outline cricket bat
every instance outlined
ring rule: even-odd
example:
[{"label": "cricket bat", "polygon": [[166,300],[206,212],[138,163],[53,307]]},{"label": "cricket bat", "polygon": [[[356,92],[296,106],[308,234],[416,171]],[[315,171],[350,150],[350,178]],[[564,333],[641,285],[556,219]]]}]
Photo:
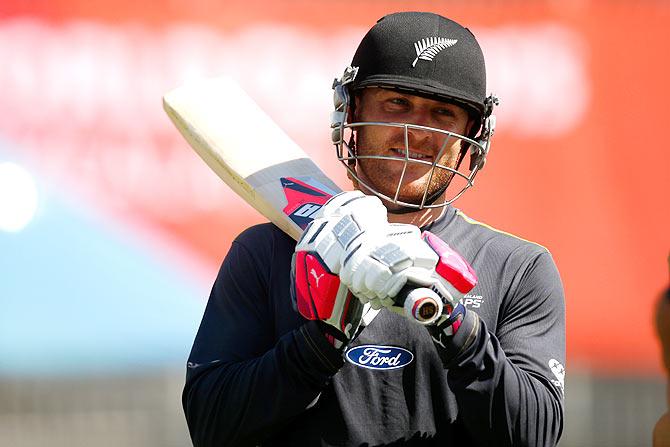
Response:
[{"label": "cricket bat", "polygon": [[340,192],[340,188],[328,178],[303,150],[285,134],[282,130],[241,88],[233,79],[223,77],[201,81],[172,90],[163,97],[164,109],[176,127],[203,160],[235,193],[286,233],[297,240],[314,215],[331,196]]},{"label": "cricket bat", "polygon": [[[174,124],[190,145],[213,171],[239,196],[296,241],[314,216],[329,198],[342,191],[311,159],[242,89],[233,79],[221,77],[197,81],[177,88],[164,95],[163,100],[164,109]],[[443,303],[431,289],[422,288],[405,292],[412,297],[403,307],[422,323],[434,321],[441,312]],[[417,295],[416,290],[426,291]]]}]

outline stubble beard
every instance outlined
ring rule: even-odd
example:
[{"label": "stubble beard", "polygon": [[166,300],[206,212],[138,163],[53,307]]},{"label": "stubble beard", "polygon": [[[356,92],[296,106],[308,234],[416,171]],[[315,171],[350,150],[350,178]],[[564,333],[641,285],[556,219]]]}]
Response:
[{"label": "stubble beard", "polygon": [[[431,178],[431,166],[409,160],[398,197],[399,201],[417,205],[422,203],[426,188],[430,178],[430,182],[426,196],[427,200],[446,188],[452,180],[454,173],[444,168],[435,167]],[[357,159],[357,175],[371,188],[392,199],[394,198],[400,181],[405,160],[401,158],[397,160],[369,159]],[[357,155],[381,155],[390,156],[389,151],[385,149],[379,150],[374,147],[391,148],[404,148],[404,143],[387,145],[372,142],[367,139],[364,132],[360,132],[357,141]],[[458,156],[452,153],[448,153],[442,156],[439,165],[455,168]],[[402,206],[385,201],[386,207],[391,211]]]}]

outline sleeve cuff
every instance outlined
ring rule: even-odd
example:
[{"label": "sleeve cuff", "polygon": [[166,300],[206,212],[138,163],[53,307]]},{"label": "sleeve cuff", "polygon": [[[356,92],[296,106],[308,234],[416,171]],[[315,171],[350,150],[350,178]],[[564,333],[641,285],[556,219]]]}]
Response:
[{"label": "sleeve cuff", "polygon": [[445,336],[441,337],[443,341],[442,344],[447,358],[450,359],[450,363],[456,361],[459,356],[475,343],[480,326],[480,321],[479,316],[474,312],[470,311],[465,313],[464,317],[459,328],[455,335],[451,336]]},{"label": "sleeve cuff", "polygon": [[326,338],[319,326],[317,321],[309,321],[300,328],[300,333],[307,348],[308,356],[313,357],[314,363],[320,365],[320,371],[330,376],[334,375],[342,366],[344,361],[341,352],[334,348]]}]

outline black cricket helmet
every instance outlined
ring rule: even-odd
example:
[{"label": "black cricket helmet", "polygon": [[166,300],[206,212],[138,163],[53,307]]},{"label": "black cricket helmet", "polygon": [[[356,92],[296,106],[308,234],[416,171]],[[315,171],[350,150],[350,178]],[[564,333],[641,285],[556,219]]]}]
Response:
[{"label": "black cricket helmet", "polygon": [[[444,206],[454,201],[473,185],[476,173],[483,168],[495,126],[495,118],[491,113],[498,100],[492,95],[486,96],[486,73],[483,53],[476,39],[470,30],[451,20],[436,14],[424,12],[401,12],[385,16],[372,27],[362,40],[351,62],[340,79],[336,79],[333,85],[335,110],[331,118],[332,139],[337,151],[338,159],[345,165],[353,179],[380,198],[400,206],[395,212],[412,211],[423,208]],[[385,88],[458,105],[467,111],[473,123],[469,135],[461,135],[439,129],[405,123],[350,122],[354,105],[353,96],[367,87]],[[377,155],[362,156],[356,152],[356,133],[362,126],[380,125],[403,128],[405,133],[405,158]],[[394,195],[384,194],[361,178],[356,171],[357,161],[364,158],[392,159],[405,164]],[[443,134],[444,143],[432,162],[410,158],[407,133],[414,128]],[[431,166],[422,199],[414,203],[399,200],[404,173],[411,162]],[[439,163],[445,150],[455,139],[459,139],[461,149],[456,166],[446,166]],[[443,184],[434,186],[433,175],[441,170],[448,172],[447,176],[434,176],[443,179]],[[458,179],[460,184],[451,188],[451,194],[444,194],[453,179]],[[461,163],[469,156],[469,161],[461,172]]]}]

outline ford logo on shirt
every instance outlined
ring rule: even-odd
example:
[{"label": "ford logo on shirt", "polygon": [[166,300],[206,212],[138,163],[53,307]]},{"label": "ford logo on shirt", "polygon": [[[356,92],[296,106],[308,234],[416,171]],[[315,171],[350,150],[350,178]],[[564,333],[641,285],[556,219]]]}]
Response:
[{"label": "ford logo on shirt", "polygon": [[400,347],[390,346],[368,345],[363,345],[351,348],[346,352],[345,357],[349,362],[364,368],[382,370],[402,368],[412,362],[414,355],[406,349]]}]

